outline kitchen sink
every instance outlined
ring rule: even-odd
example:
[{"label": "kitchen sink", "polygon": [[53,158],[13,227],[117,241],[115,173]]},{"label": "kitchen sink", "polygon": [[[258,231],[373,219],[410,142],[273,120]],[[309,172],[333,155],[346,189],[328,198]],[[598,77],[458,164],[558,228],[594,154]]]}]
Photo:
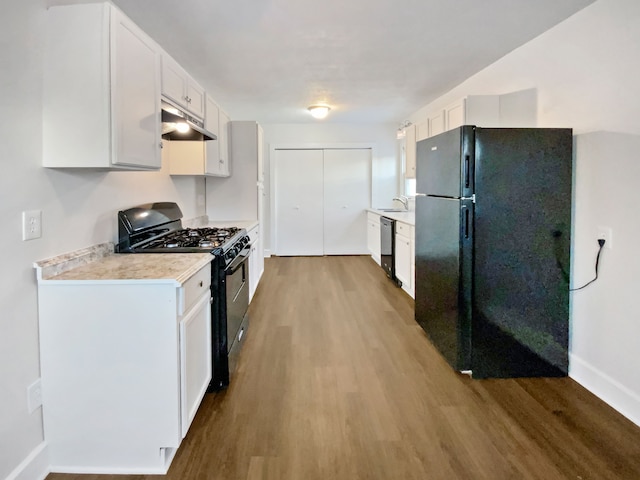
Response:
[{"label": "kitchen sink", "polygon": [[389,208],[385,209],[378,209],[379,211],[388,212],[407,212],[407,210],[401,209],[392,208]]}]

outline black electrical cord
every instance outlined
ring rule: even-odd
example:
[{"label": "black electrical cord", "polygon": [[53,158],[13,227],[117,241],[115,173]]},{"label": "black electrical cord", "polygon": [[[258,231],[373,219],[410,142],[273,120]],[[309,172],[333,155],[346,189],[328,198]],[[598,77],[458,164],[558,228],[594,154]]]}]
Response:
[{"label": "black electrical cord", "polygon": [[598,271],[599,261],[600,255],[605,244],[605,240],[603,239],[598,239],[599,248],[596,259],[595,268],[595,278],[590,281],[584,285],[580,287],[572,289],[569,290],[571,291],[575,291],[580,290],[586,287],[594,282],[598,279]]}]

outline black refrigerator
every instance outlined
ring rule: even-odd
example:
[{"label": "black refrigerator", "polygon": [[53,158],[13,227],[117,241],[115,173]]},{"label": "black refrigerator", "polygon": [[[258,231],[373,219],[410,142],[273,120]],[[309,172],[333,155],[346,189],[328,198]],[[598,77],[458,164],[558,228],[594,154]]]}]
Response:
[{"label": "black refrigerator", "polygon": [[463,126],[417,142],[417,163],[415,239],[415,318],[435,346],[455,370],[471,372],[474,378],[500,378],[568,375],[569,282],[572,185],[572,130],[539,128],[486,128]]}]

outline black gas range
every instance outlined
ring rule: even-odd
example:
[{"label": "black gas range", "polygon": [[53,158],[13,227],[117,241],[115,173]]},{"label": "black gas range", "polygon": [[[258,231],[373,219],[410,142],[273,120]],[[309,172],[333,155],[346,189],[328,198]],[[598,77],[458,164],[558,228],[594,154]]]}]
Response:
[{"label": "black gas range", "polygon": [[116,249],[117,253],[199,253],[208,252],[213,255],[211,288],[212,304],[212,348],[213,372],[209,391],[215,391],[227,387],[231,375],[235,369],[238,357],[249,322],[247,313],[248,303],[249,256],[250,250],[249,239],[244,228],[232,227],[218,228],[214,227],[182,228],[182,213],[178,205],[172,202],[156,202],[131,208],[118,213],[119,242]]}]

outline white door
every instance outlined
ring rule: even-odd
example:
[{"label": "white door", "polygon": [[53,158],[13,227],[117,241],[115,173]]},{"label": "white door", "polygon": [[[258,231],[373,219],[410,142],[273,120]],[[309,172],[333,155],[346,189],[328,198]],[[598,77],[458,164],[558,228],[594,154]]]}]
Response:
[{"label": "white door", "polygon": [[332,255],[367,254],[367,220],[366,209],[370,206],[371,190],[371,149],[326,149],[324,153],[324,254]]},{"label": "white door", "polygon": [[323,150],[276,150],[274,187],[275,199],[275,220],[276,254],[282,256],[307,255],[323,255]]}]

